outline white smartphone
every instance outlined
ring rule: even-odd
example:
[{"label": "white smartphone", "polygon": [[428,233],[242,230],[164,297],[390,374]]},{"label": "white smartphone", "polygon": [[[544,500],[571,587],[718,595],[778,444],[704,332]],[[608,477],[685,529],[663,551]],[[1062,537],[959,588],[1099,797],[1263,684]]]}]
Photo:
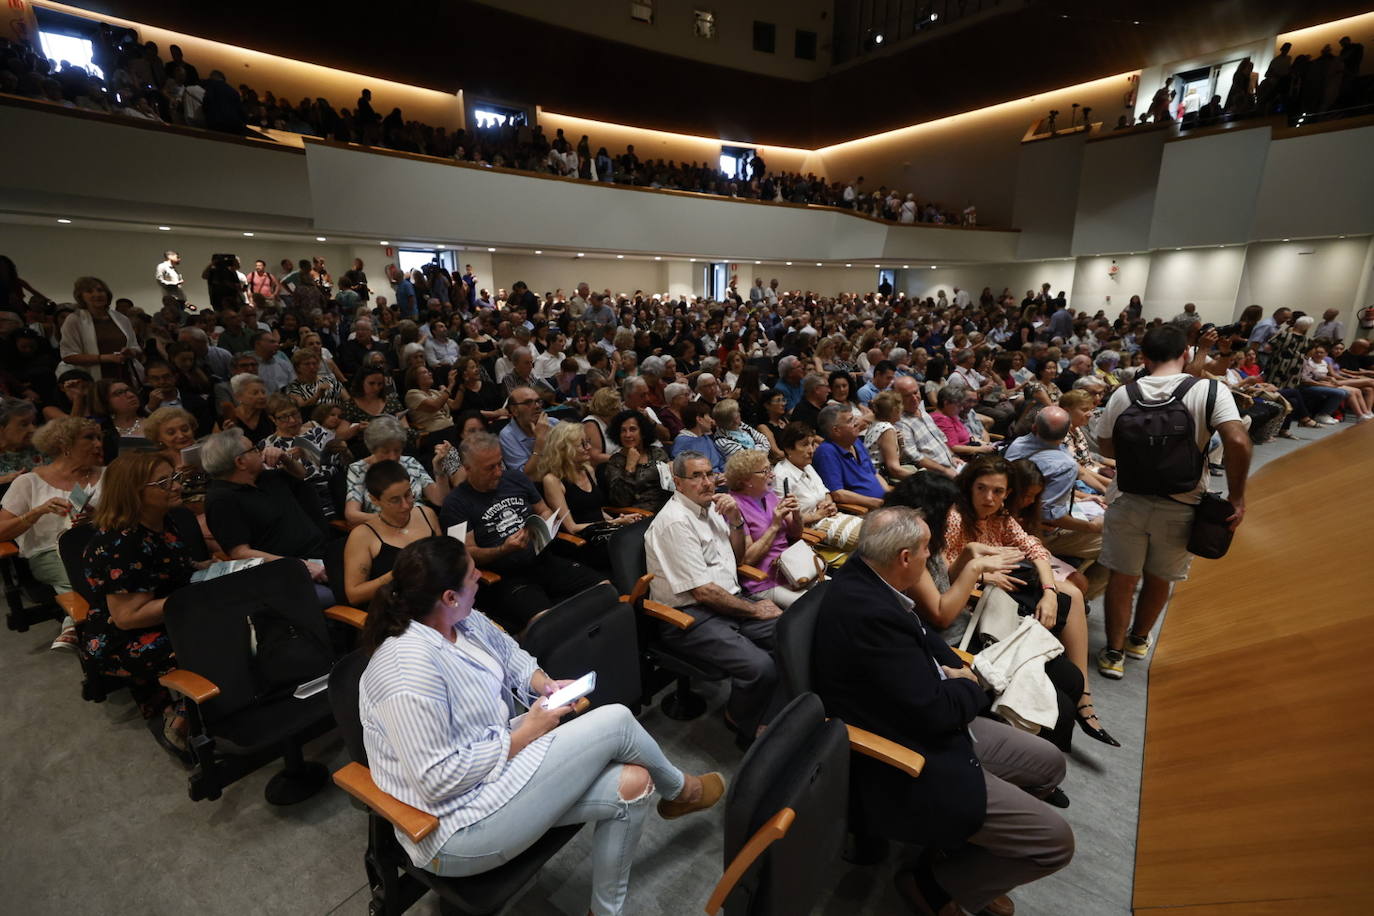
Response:
[{"label": "white smartphone", "polygon": [[596,681],[596,672],[592,671],[555,692],[544,699],[545,708],[556,708],[569,705],[590,694],[595,689]]}]

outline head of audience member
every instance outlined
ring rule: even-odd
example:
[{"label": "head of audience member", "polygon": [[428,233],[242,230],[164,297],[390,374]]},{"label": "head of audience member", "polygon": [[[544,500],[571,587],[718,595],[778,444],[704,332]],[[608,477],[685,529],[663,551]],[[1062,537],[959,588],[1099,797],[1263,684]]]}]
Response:
[{"label": "head of audience member", "polygon": [[1039,536],[1043,523],[1041,500],[1045,484],[1045,477],[1039,467],[1030,458],[1023,458],[1011,463],[1011,492],[1007,499],[1008,510],[1017,520],[1023,529],[1034,536]]},{"label": "head of audience member", "polygon": [[958,385],[946,385],[937,392],[937,411],[951,418],[958,418],[963,411],[968,390],[966,386]]},{"label": "head of audience member", "polygon": [[773,473],[766,451],[754,449],[746,449],[735,453],[727,459],[724,471],[725,483],[730,490],[755,500],[763,500],[770,489],[773,478]]},{"label": "head of audience member", "polygon": [[[1072,429],[1084,428],[1091,421],[1094,411],[1097,406],[1097,399],[1093,392],[1086,389],[1075,388],[1060,397],[1057,407],[1066,413]],[[1037,428],[1037,435],[1046,438]],[[1041,414],[1051,408],[1043,408]]]},{"label": "head of audience member", "polygon": [[266,409],[268,396],[266,388],[261,378],[255,374],[245,373],[240,373],[232,376],[230,380],[230,390],[235,402],[242,410],[251,413]]},{"label": "head of audience member", "polygon": [[1188,338],[1186,332],[1174,323],[1166,323],[1148,330],[1141,342],[1141,351],[1144,355],[1146,367],[1150,372],[1154,372],[1156,367],[1181,359],[1188,348]]},{"label": "head of audience member", "polygon": [[1112,350],[1102,350],[1098,354],[1095,360],[1095,364],[1098,369],[1105,373],[1112,373],[1120,363],[1121,357],[1119,352]]},{"label": "head of audience member", "polygon": [[930,532],[918,511],[904,506],[885,506],[868,512],[861,526],[855,554],[886,582],[899,591],[905,591],[913,587],[923,576],[929,554]]},{"label": "head of audience member", "polygon": [[731,431],[739,429],[742,424],[741,412],[738,401],[730,398],[725,398],[716,403],[711,412],[715,426],[722,431]]},{"label": "head of audience member", "polygon": [[355,401],[380,401],[385,399],[386,385],[386,370],[371,366],[362,366],[355,372],[350,384],[350,393]]},{"label": "head of audience member", "polygon": [[795,356],[789,355],[784,357],[779,361],[778,368],[780,379],[789,385],[794,386],[800,383],[804,374],[804,368],[802,362]]},{"label": "head of audience member", "polygon": [[16,452],[32,447],[37,412],[33,403],[24,399],[3,396],[0,400],[0,452]]},{"label": "head of audience member", "polygon": [[681,452],[672,460],[672,472],[677,492],[689,501],[701,508],[709,506],[714,498],[716,486],[716,475],[713,471],[710,460],[700,453],[689,449]]},{"label": "head of audience member", "polygon": [[88,276],[82,276],[75,281],[73,289],[73,300],[79,308],[85,309],[98,317],[106,316],[113,301],[113,296],[107,284],[99,278]]},{"label": "head of audience member", "polygon": [[697,376],[695,385],[697,394],[700,401],[704,402],[709,406],[713,406],[719,399],[721,391],[719,380],[709,372],[703,372]]},{"label": "head of audience member", "polygon": [[1063,398],[1060,399],[1060,406],[1046,406],[1039,411],[1032,423],[1032,429],[1035,435],[1046,443],[1053,444],[1062,442],[1067,437],[1072,426],[1072,420],[1069,411],[1063,407]]},{"label": "head of audience member", "polygon": [[479,492],[490,492],[495,490],[499,484],[504,470],[504,465],[500,442],[496,436],[486,432],[481,432],[465,437],[460,444],[460,455],[467,477],[467,484]]},{"label": "head of audience member", "polygon": [[107,467],[102,480],[100,497],[93,514],[93,523],[97,528],[109,531],[129,530],[139,525],[160,531],[167,512],[181,503],[182,482],[168,458],[160,452],[139,450],[121,454]]},{"label": "head of audience member", "polygon": [[617,413],[608,428],[607,438],[627,451],[633,449],[642,454],[647,452],[649,448],[657,444],[658,440],[656,427],[644,414],[637,410],[626,408]]},{"label": "head of audience member", "polygon": [[480,574],[460,540],[438,535],[416,541],[401,550],[395,562],[392,581],[370,611],[360,642],[365,652],[372,654],[387,638],[401,635],[414,623],[430,626],[446,635],[452,634],[452,625],[469,616],[475,600]]},{"label": "head of audience member", "polygon": [[98,467],[104,463],[104,450],[100,425],[84,417],[62,417],[50,421],[37,429],[32,438],[34,447],[62,470],[69,471]]},{"label": "head of audience member", "polygon": [[1004,513],[1011,484],[1010,464],[1001,455],[983,454],[969,461],[960,471],[955,480],[960,492],[958,507],[966,526],[972,531],[980,521]]},{"label": "head of audience member", "polygon": [[366,460],[370,463],[388,460],[399,461],[407,441],[406,429],[396,418],[389,416],[381,416],[370,421],[363,435],[364,443],[370,455]]},{"label": "head of audience member", "polygon": [[691,401],[691,388],[684,383],[674,382],[664,387],[664,396],[667,410],[680,418],[685,407]]},{"label": "head of audience member", "polygon": [[1067,367],[1069,371],[1079,376],[1084,376],[1091,371],[1093,364],[1092,358],[1086,355],[1080,354],[1071,358]]},{"label": "head of audience member", "polygon": [[278,393],[269,396],[266,409],[276,428],[276,435],[285,439],[292,439],[300,433],[304,420],[299,406],[289,397],[283,394]]},{"label": "head of audience member", "polygon": [[180,466],[181,462],[181,451],[195,444],[196,420],[192,414],[180,407],[160,407],[143,421],[143,432],[149,442]]},{"label": "head of audience member", "polygon": [[787,416],[786,398],[783,393],[774,389],[765,394],[762,402],[764,423],[775,424]]},{"label": "head of audience member", "polygon": [[622,410],[623,404],[620,394],[613,388],[608,387],[597,390],[592,396],[588,408],[588,414],[608,423]]},{"label": "head of audience member", "polygon": [[803,470],[812,463],[818,440],[815,432],[809,425],[798,422],[791,422],[778,434],[778,445],[786,460],[798,469]]},{"label": "head of audience member", "polygon": [[201,467],[209,476],[227,480],[235,483],[254,484],[265,467],[262,447],[256,446],[238,429],[230,428],[206,437],[201,444]]},{"label": "head of audience member", "polygon": [[922,412],[923,402],[921,384],[909,376],[900,376],[894,381],[892,389],[900,399],[903,416],[914,416]]},{"label": "head of audience member", "polygon": [[253,352],[258,357],[260,364],[270,362],[274,360],[280,348],[280,337],[276,331],[258,331],[252,338]]},{"label": "head of audience member", "polygon": [[408,367],[405,372],[404,381],[406,391],[414,390],[427,391],[433,389],[435,380],[432,371],[423,363],[423,353],[419,363]]},{"label": "head of audience member", "polygon": [[803,398],[806,402],[819,409],[825,405],[831,396],[833,387],[824,375],[812,372],[804,376],[801,382]]},{"label": "head of audience member", "polygon": [[887,422],[893,422],[900,419],[903,407],[901,394],[891,390],[887,390],[879,393],[871,402],[870,406],[876,420]]},{"label": "head of audience member", "polygon": [[398,461],[389,459],[376,461],[369,466],[364,476],[364,484],[373,504],[377,506],[382,521],[395,528],[404,528],[410,518],[416,501],[408,470]]},{"label": "head of audience member", "polygon": [[1040,363],[1036,374],[1036,378],[1042,385],[1047,386],[1052,385],[1059,374],[1059,366],[1056,360],[1047,358],[1043,358]]},{"label": "head of audience member", "polygon": [[1301,337],[1306,335],[1311,329],[1315,323],[1315,317],[1308,315],[1303,315],[1293,320],[1293,329],[1294,333]]},{"label": "head of audience member", "polygon": [[112,420],[117,424],[129,424],[142,412],[138,394],[130,384],[118,377],[105,377],[96,383],[95,409],[97,413]]},{"label": "head of audience member", "polygon": [[544,403],[537,392],[533,388],[521,386],[511,390],[508,405],[513,422],[523,430],[528,433],[532,432],[544,409]]},{"label": "head of audience member", "polygon": [[950,509],[956,505],[960,495],[959,489],[954,480],[941,474],[923,473],[913,475],[899,482],[885,497],[884,505],[905,507],[919,511],[927,523],[930,534],[930,549],[933,556],[940,556],[944,549]]},{"label": "head of audience member", "polygon": [[831,404],[821,410],[817,417],[817,431],[826,440],[846,451],[852,447],[859,435],[852,408],[846,404]]}]

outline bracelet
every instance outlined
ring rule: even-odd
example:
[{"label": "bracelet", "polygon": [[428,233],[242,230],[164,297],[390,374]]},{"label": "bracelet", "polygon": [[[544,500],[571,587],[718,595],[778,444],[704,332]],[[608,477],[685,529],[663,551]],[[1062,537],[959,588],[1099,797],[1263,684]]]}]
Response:
[{"label": "bracelet", "polygon": [[1057,595],[1058,591],[1057,586],[1051,585],[1042,585],[1042,591],[1054,591]]}]

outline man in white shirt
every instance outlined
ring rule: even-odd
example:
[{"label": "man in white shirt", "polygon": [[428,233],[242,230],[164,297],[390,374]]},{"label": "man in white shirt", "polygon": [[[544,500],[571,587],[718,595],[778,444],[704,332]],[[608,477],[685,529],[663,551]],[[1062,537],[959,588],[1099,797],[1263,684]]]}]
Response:
[{"label": "man in white shirt", "polygon": [[565,356],[563,352],[567,341],[566,337],[560,332],[555,332],[549,339],[548,348],[534,361],[533,374],[536,378],[543,379],[551,378],[561,370],[561,363]]},{"label": "man in white shirt", "polygon": [[675,651],[699,663],[728,672],[732,679],[732,688],[725,716],[744,742],[752,739],[765,718],[778,679],[772,653],[776,620],[783,612],[772,600],[752,601],[744,597],[738,581],[737,566],[744,554],[744,519],[733,497],[715,493],[715,477],[709,460],[698,452],[684,451],[673,460],[673,473],[676,492],[651,523],[645,538],[647,571],[654,576],[650,586],[652,599],[692,615],[696,622],[686,629],[660,624],[660,639]]},{"label": "man in white shirt", "polygon": [[575,296],[568,301],[567,312],[573,319],[579,319],[588,311],[590,293],[589,284],[584,281],[577,284]]},{"label": "man in white shirt", "polygon": [[925,409],[922,400],[920,384],[910,376],[899,376],[891,387],[902,397],[903,413],[896,423],[899,433],[899,441],[910,450],[903,452],[902,463],[909,464],[954,478],[964,462],[952,452],[944,435]]},{"label": "man in white shirt", "polygon": [[962,309],[968,307],[971,303],[971,296],[967,291],[956,286],[954,288],[953,302],[955,306]]},{"label": "man in white shirt", "polygon": [[[1100,454],[1117,460],[1117,475],[1108,491],[1109,503],[1104,524],[1102,550],[1098,562],[1112,572],[1105,597],[1107,645],[1098,655],[1098,671],[1113,680],[1124,677],[1124,655],[1143,660],[1149,654],[1150,634],[1171,593],[1172,583],[1186,579],[1192,559],[1187,547],[1196,508],[1207,489],[1208,473],[1205,455],[1213,430],[1221,437],[1232,514],[1228,520],[1233,531],[1245,515],[1245,489],[1251,457],[1251,441],[1227,386],[1184,374],[1188,348],[1186,332],[1172,322],[1149,330],[1142,340],[1146,374],[1113,392],[1096,426]],[[1191,385],[1180,396],[1193,421],[1194,443],[1200,456],[1197,482],[1167,479],[1173,454],[1162,447],[1138,445],[1145,432],[1139,423],[1131,422],[1128,442],[1115,443],[1119,418],[1131,408],[1137,389],[1140,402],[1159,410],[1175,398],[1181,385]],[[1142,574],[1144,579],[1132,622],[1132,598]]]},{"label": "man in white shirt", "polygon": [[183,277],[178,268],[181,259],[178,252],[168,249],[164,254],[164,261],[158,264],[155,271],[155,279],[162,289],[164,296],[172,296],[181,303],[185,303],[186,297],[182,287]]}]

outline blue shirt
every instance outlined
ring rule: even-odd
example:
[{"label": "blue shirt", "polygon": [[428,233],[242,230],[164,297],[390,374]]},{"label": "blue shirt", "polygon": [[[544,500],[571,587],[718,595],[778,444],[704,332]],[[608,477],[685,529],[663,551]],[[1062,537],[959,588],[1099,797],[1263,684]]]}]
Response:
[{"label": "blue shirt", "polygon": [[823,442],[815,451],[812,463],[821,479],[829,491],[846,490],[862,495],[882,499],[886,494],[876,475],[871,457],[861,440],[854,443],[856,455],[842,450],[831,441]]},{"label": "blue shirt", "polygon": [[396,302],[402,316],[413,318],[418,316],[415,288],[410,280],[404,279],[395,284]]},{"label": "blue shirt", "polygon": [[789,412],[796,407],[800,402],[803,396],[803,390],[800,382],[795,385],[792,385],[780,379],[775,386],[775,390],[782,392],[785,397],[786,408]]},{"label": "blue shirt", "polygon": [[860,404],[867,406],[883,390],[887,390],[877,388],[872,381],[867,382],[858,390],[857,395]]},{"label": "blue shirt", "polygon": [[710,435],[695,436],[684,431],[679,433],[672,443],[671,448],[671,456],[675,457],[683,451],[695,451],[705,456],[711,463],[713,471],[720,472],[724,469],[725,459]]},{"label": "blue shirt", "polygon": [[1005,457],[1009,462],[1028,457],[1040,470],[1046,481],[1041,495],[1042,507],[1042,519],[1052,521],[1067,515],[1071,509],[1071,499],[1078,472],[1078,465],[1063,443],[1056,446],[1031,433],[1015,439],[1007,449]]},{"label": "blue shirt", "polygon": [[[522,473],[532,453],[535,437],[531,434],[526,434],[512,419],[500,432],[498,436],[501,446],[505,466],[508,470]],[[549,416],[550,425],[558,424],[559,420]]]}]

